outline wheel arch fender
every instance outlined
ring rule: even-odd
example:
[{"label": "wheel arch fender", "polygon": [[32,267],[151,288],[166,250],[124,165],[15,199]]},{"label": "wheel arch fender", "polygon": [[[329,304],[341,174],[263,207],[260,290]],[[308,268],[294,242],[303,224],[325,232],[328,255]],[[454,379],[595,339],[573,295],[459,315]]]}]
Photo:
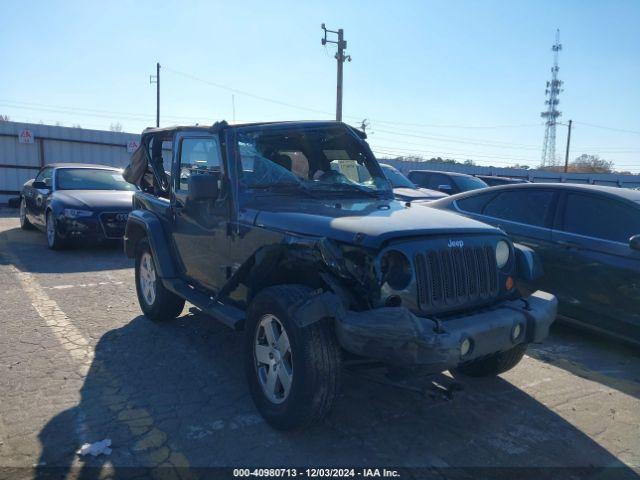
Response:
[{"label": "wheel arch fender", "polygon": [[176,269],[173,261],[171,248],[167,241],[160,219],[154,214],[150,212],[141,210],[134,210],[129,214],[125,228],[124,243],[124,250],[126,255],[131,259],[135,256],[138,243],[145,237],[148,241],[151,251],[156,263],[158,274],[161,278],[172,278],[176,277]]}]

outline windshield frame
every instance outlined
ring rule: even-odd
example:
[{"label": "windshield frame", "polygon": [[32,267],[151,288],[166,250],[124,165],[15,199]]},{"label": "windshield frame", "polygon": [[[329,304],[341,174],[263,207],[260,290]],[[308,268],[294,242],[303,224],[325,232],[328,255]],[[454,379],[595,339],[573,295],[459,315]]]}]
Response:
[{"label": "windshield frame", "polygon": [[339,196],[343,198],[350,195],[357,199],[372,198],[390,200],[394,198],[392,187],[385,174],[366,141],[349,126],[340,122],[328,121],[320,121],[316,122],[288,122],[231,127],[230,137],[233,162],[229,162],[229,170],[233,177],[234,188],[236,196],[240,203],[244,203],[252,197],[258,194],[295,195],[295,189],[288,189],[290,192],[278,192],[276,188],[252,188],[241,184],[242,153],[240,147],[241,137],[252,134],[282,135],[286,136],[287,132],[298,134],[306,131],[317,132],[327,128],[341,134],[340,130],[350,137],[363,156],[363,166],[374,180],[375,188],[370,188],[354,181],[352,189],[343,187],[349,183],[339,184],[340,188],[330,189],[331,184],[322,182],[317,183],[300,178],[291,184],[299,185],[302,189],[313,194],[306,197],[312,196],[322,200],[324,194],[329,198]]},{"label": "windshield frame", "polygon": [[55,168],[54,175],[53,189],[57,191],[89,190],[90,191],[118,191],[120,192],[125,191],[134,192],[138,190],[136,186],[127,182],[123,178],[123,182],[127,188],[119,189],[106,189],[84,188],[65,188],[60,186],[59,177],[59,173],[64,170],[80,170],[103,171],[115,173],[122,175],[123,171],[122,169],[112,168],[71,166],[67,167],[63,167]]}]

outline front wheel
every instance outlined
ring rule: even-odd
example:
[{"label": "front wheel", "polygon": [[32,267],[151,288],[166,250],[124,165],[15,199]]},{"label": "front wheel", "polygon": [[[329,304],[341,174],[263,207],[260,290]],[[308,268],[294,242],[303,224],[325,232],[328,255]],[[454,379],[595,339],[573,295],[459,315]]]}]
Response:
[{"label": "front wheel", "polygon": [[184,307],[185,300],[172,292],[165,288],[156,272],[155,261],[152,254],[150,246],[146,240],[142,240],[138,245],[136,251],[135,274],[136,291],[140,307],[146,317],[154,321],[162,321],[174,319],[181,313]]},{"label": "front wheel", "polygon": [[52,211],[48,211],[46,215],[46,230],[47,244],[50,249],[55,250],[59,250],[65,247],[66,243],[64,239],[59,235],[56,223],[55,217]]},{"label": "front wheel", "polygon": [[245,332],[245,370],[251,394],[257,409],[270,425],[280,430],[300,429],[321,421],[329,411],[336,397],[339,385],[341,353],[330,320],[324,319],[301,328],[290,314],[291,307],[309,296],[311,289],[300,285],[281,285],[267,288],[259,293],[250,304]]},{"label": "front wheel", "polygon": [[519,344],[507,351],[496,353],[488,357],[482,359],[469,362],[458,367],[454,370],[454,373],[460,373],[472,377],[482,377],[495,376],[505,372],[515,367],[522,360],[527,348],[527,344]]}]

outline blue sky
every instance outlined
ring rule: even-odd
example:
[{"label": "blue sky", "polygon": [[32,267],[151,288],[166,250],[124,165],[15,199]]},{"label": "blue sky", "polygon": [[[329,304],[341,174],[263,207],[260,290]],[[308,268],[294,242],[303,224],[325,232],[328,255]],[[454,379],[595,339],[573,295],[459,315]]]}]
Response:
[{"label": "blue sky", "polygon": [[[555,28],[561,28],[560,78],[565,82],[560,105],[563,121],[574,119],[571,157],[590,152],[615,162],[616,167],[640,173],[640,1],[364,1],[106,2],[33,2],[3,1],[3,19],[0,34],[0,111],[17,121],[78,124],[86,128],[106,128],[119,121],[126,131],[138,132],[155,121],[155,88],[148,82],[158,60],[162,65],[162,125],[232,119],[232,93],[235,97],[236,121],[331,118],[335,108],[335,50],[320,45],[322,21],[331,29],[343,28],[353,62],[345,64],[344,118],[351,124],[370,119],[370,142],[377,153],[414,154],[476,160],[479,164],[501,166],[516,163],[539,164],[544,130],[539,114],[544,108],[544,87],[550,73]],[[566,127],[558,126],[558,156],[564,157]]]}]

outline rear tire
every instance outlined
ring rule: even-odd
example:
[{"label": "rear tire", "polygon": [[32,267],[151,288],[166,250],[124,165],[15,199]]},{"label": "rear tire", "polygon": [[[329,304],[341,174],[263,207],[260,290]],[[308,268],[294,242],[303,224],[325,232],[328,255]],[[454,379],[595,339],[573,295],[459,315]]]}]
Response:
[{"label": "rear tire", "polygon": [[143,240],[138,243],[136,251],[135,272],[135,276],[136,290],[140,307],[146,317],[154,321],[167,321],[175,318],[183,311],[185,300],[164,287],[161,280],[157,275],[157,271],[154,258],[147,240]]},{"label": "rear tire", "polygon": [[26,230],[30,230],[34,229],[33,225],[31,223],[28,219],[26,213],[26,202],[24,198],[25,197],[22,197],[20,203],[19,209],[20,223],[21,229]]},{"label": "rear tire", "polygon": [[[311,294],[311,288],[299,285],[281,285],[267,288],[258,293],[250,304],[245,329],[245,371],[252,398],[258,410],[269,424],[279,430],[301,429],[321,421],[329,411],[337,395],[340,378],[341,354],[330,319],[323,319],[305,327],[300,327],[290,315],[291,307]],[[272,325],[271,336],[266,333]]]},{"label": "rear tire", "polygon": [[527,344],[519,344],[507,351],[497,353],[483,359],[469,362],[456,368],[453,373],[460,373],[467,376],[474,377],[483,377],[496,376],[513,368],[522,360],[527,348]]}]

